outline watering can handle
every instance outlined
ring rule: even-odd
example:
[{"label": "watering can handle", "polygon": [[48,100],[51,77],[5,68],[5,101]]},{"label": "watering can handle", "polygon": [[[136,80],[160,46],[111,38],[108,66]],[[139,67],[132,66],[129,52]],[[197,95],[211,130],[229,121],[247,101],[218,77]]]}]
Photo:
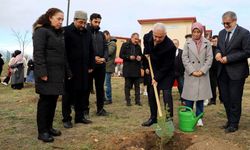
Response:
[{"label": "watering can handle", "polygon": [[[157,87],[154,83],[153,87],[156,100],[158,110],[159,116],[160,117],[164,116],[162,114],[161,106],[160,103],[159,96],[157,88]],[[148,60],[149,66],[150,71],[152,80],[154,79],[154,74],[151,62],[150,55],[148,54],[146,55],[145,55]]]},{"label": "watering can handle", "polygon": [[192,108],[191,108],[187,106],[179,106],[178,111],[180,111],[182,109],[188,109],[189,111],[193,111]]}]

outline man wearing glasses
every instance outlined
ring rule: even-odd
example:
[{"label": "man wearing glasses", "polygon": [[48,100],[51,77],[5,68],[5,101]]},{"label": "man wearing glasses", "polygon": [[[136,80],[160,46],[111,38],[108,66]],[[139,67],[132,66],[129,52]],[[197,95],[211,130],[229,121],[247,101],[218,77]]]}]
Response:
[{"label": "man wearing glasses", "polygon": [[225,132],[228,133],[234,132],[238,130],[238,125],[240,120],[241,112],[241,108],[243,91],[245,80],[249,74],[249,68],[247,59],[250,55],[250,35],[249,31],[238,25],[237,24],[237,17],[235,13],[231,11],[228,11],[223,14],[222,18],[224,29],[220,31],[218,41],[218,48],[216,52],[216,56],[215,57],[218,62],[218,72],[217,74],[218,78],[219,86],[221,90],[221,97],[226,111],[227,117],[227,123],[221,128],[225,129]]}]

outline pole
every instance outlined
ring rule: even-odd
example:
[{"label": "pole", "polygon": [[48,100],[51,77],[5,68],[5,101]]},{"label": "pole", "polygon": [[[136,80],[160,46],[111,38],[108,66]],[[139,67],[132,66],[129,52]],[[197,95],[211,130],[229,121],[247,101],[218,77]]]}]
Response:
[{"label": "pole", "polygon": [[68,0],[67,15],[67,20],[66,24],[68,27],[69,16],[69,12],[70,4],[70,0]]}]

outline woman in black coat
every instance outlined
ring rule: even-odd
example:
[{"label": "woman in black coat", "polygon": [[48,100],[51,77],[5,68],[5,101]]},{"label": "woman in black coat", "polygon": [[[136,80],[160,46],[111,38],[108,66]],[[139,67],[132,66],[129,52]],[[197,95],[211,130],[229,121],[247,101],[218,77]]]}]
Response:
[{"label": "woman in black coat", "polygon": [[37,111],[37,116],[38,134],[38,139],[47,142],[53,142],[54,140],[53,136],[57,136],[62,135],[60,131],[55,129],[52,127],[58,96],[64,94],[64,82],[66,71],[69,78],[70,76],[70,72],[67,68],[66,54],[65,49],[64,38],[62,30],[62,24],[64,17],[64,15],[62,11],[56,8],[50,8],[47,12],[37,19],[33,26],[34,30],[33,39],[34,53],[33,51],[34,63],[35,85],[36,92],[41,96],[38,102]]}]

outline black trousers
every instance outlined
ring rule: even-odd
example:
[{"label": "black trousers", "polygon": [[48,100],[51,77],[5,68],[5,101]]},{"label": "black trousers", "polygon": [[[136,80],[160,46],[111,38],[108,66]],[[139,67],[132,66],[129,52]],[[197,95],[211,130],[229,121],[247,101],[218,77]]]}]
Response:
[{"label": "black trousers", "polygon": [[210,83],[211,87],[212,95],[213,96],[210,101],[211,101],[211,102],[216,104],[216,100],[217,94],[216,94],[217,80],[217,72],[211,72],[213,71],[209,72],[210,78]]},{"label": "black trousers", "polygon": [[[104,105],[105,96],[104,93],[104,88],[105,74],[106,72],[105,65],[103,64],[99,65],[96,65],[95,68],[91,74],[90,72],[89,79],[89,84],[92,85],[93,85],[93,80],[95,80],[96,97],[97,101],[96,100],[97,107],[97,111],[99,111],[103,109]],[[90,91],[91,89],[88,90],[87,99],[89,99],[90,93]],[[89,87],[91,87],[90,85]]]},{"label": "black trousers", "polygon": [[245,78],[240,80],[231,80],[227,73],[225,69],[222,69],[222,71],[219,77],[219,80],[218,80],[221,92],[221,97],[226,111],[228,122],[230,126],[238,126],[240,120],[242,107],[242,98],[245,80]]},{"label": "black trousers", "polygon": [[[148,96],[148,100],[150,108],[150,112],[151,114],[150,118],[154,120],[157,119],[157,105],[155,96],[153,87],[152,85],[148,85],[147,88]],[[165,107],[166,109],[166,104],[169,108],[168,111],[170,115],[166,117],[173,117],[173,101],[171,91],[171,89],[165,89],[167,90],[163,90],[163,99]],[[160,91],[158,88],[158,93],[159,95]]]},{"label": "black trousers", "polygon": [[38,102],[37,109],[37,120],[38,132],[41,133],[48,132],[50,128],[54,127],[53,126],[53,120],[55,112],[58,96],[59,95],[41,95],[40,93],[40,98]]},{"label": "black trousers", "polygon": [[131,102],[130,93],[130,91],[134,84],[135,92],[135,101],[136,103],[140,103],[140,77],[125,77],[125,85],[124,89],[125,95],[125,100],[129,103]]},{"label": "black trousers", "polygon": [[87,91],[69,91],[71,92],[66,92],[64,96],[63,94],[62,101],[62,108],[63,122],[67,122],[72,120],[71,114],[71,110],[72,106],[74,106],[75,114],[75,120],[81,120],[83,117],[84,111],[88,111],[89,103],[89,99],[87,99]]}]

